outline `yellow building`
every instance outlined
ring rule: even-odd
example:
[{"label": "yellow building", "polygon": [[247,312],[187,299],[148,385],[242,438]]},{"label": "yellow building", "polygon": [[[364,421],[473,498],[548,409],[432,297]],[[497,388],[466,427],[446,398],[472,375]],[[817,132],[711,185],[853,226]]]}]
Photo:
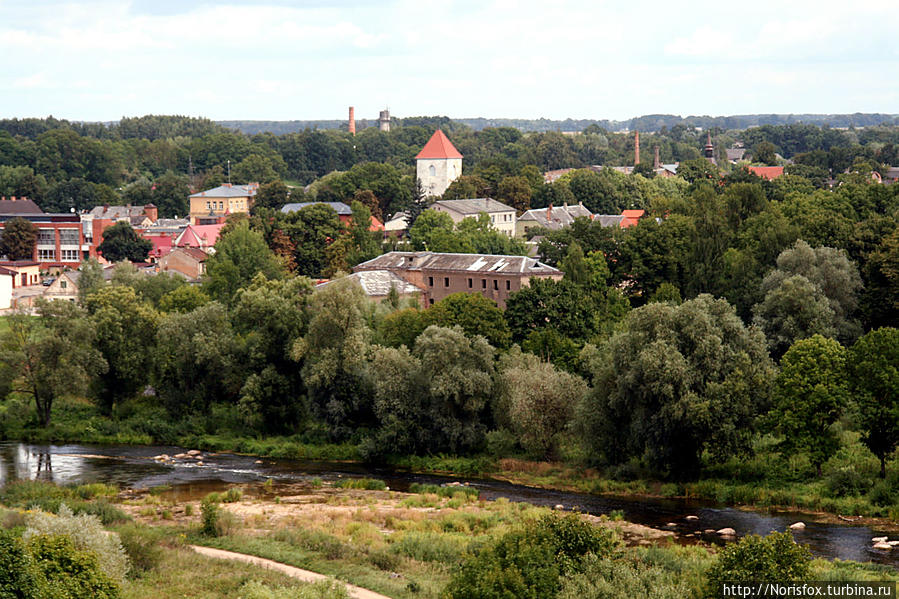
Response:
[{"label": "yellow building", "polygon": [[248,213],[253,204],[253,200],[259,186],[258,182],[241,185],[226,183],[216,188],[196,193],[189,196],[190,203],[189,216],[191,224],[214,224],[223,223],[228,215],[238,213]]}]

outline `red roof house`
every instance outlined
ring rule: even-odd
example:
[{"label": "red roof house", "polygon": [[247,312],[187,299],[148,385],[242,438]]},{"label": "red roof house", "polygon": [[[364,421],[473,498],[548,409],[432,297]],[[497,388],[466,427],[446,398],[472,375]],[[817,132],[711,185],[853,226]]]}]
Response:
[{"label": "red roof house", "polygon": [[645,210],[622,210],[622,219],[619,224],[620,228],[625,228],[636,225],[640,219],[645,215]]},{"label": "red roof house", "polygon": [[175,246],[180,247],[185,247],[206,248],[214,246],[225,223],[221,224],[207,225],[188,225],[175,241]]},{"label": "red roof house", "polygon": [[754,174],[766,180],[773,180],[783,175],[784,173],[784,166],[747,166],[748,170]]}]

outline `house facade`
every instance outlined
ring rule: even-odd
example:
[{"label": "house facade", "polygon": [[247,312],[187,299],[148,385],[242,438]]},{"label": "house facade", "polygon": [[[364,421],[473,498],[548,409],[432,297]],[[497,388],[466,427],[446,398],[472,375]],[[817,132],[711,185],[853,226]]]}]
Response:
[{"label": "house facade", "polygon": [[193,194],[189,196],[189,218],[191,224],[219,224],[224,222],[228,215],[238,213],[249,213],[250,209],[259,186],[258,182],[241,185],[227,183],[218,187]]},{"label": "house facade", "polygon": [[85,241],[80,216],[73,213],[45,213],[30,199],[13,197],[0,199],[0,236],[7,222],[16,218],[22,218],[33,223],[38,230],[38,236],[32,260],[40,263],[40,268],[47,271],[76,267],[90,255],[90,245]]},{"label": "house facade", "polygon": [[419,288],[422,306],[427,307],[454,293],[478,293],[496,302],[499,307],[504,309],[506,301],[511,294],[529,285],[532,278],[550,278],[559,281],[563,275],[561,271],[529,257],[496,255],[419,252],[402,252],[394,251],[360,264],[353,268],[355,273],[370,271],[386,271]]},{"label": "house facade", "polygon": [[462,173],[462,162],[463,156],[453,145],[444,133],[438,128],[416,157],[416,177],[420,181],[427,196],[441,196],[453,181],[460,177]]},{"label": "house facade", "polygon": [[444,212],[450,215],[454,223],[459,223],[465,218],[476,218],[482,213],[486,213],[489,217],[494,228],[511,237],[515,235],[516,229],[516,209],[490,198],[477,198],[475,199],[441,200],[434,203],[430,208],[440,212]]},{"label": "house facade", "polygon": [[547,208],[533,209],[527,211],[517,218],[515,227],[517,237],[526,238],[529,232],[536,229],[555,230],[570,226],[576,218],[583,217],[593,220],[593,214],[580,203],[573,206],[565,204],[561,207],[554,207],[551,203]]},{"label": "house facade", "polygon": [[197,281],[202,278],[206,271],[206,261],[209,255],[201,249],[190,247],[179,247],[162,257],[158,262],[160,272],[177,272],[192,281]]}]

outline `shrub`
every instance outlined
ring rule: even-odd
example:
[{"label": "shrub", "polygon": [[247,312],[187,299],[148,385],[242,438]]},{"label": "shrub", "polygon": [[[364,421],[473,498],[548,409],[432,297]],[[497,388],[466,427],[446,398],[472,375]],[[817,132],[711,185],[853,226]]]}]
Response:
[{"label": "shrub", "polygon": [[102,524],[107,525],[130,521],[131,517],[126,513],[114,505],[104,500],[87,503],[79,503],[73,508],[73,512],[77,514],[87,514],[97,516],[100,520]]},{"label": "shrub", "polygon": [[403,533],[391,546],[391,551],[422,562],[437,562],[449,564],[457,563],[467,544],[467,536],[461,541],[458,535],[443,534],[411,531]]},{"label": "shrub", "polygon": [[601,559],[595,556],[587,556],[583,571],[565,580],[557,599],[629,599],[637,597],[644,599],[680,599],[691,595],[688,584],[661,568],[633,565],[617,561]]},{"label": "shrub", "polygon": [[858,496],[866,492],[871,486],[870,480],[858,473],[855,468],[849,467],[843,467],[835,470],[828,474],[826,480],[827,492],[832,497]]},{"label": "shrub", "polygon": [[411,493],[426,494],[435,494],[442,497],[452,498],[461,493],[476,499],[479,495],[479,491],[475,488],[468,486],[444,486],[432,484],[411,483],[409,490]]},{"label": "shrub", "polygon": [[225,503],[234,503],[238,502],[242,499],[243,493],[241,489],[236,487],[232,487],[227,490],[221,497],[221,501]]},{"label": "shrub", "polygon": [[594,527],[582,521],[575,515],[550,514],[525,529],[510,532],[497,541],[476,551],[463,562],[444,591],[447,599],[487,599],[513,597],[521,599],[541,599],[554,596],[561,589],[561,576],[571,576],[579,572],[585,556],[589,554],[605,557],[613,553],[619,544],[611,531]]},{"label": "shrub", "polygon": [[162,561],[164,554],[163,549],[160,545],[161,532],[141,526],[130,524],[119,529],[120,540],[132,566],[132,573],[137,574],[155,570]]},{"label": "shrub", "polygon": [[208,496],[201,501],[202,525],[201,532],[208,536],[218,536],[218,525],[221,514],[221,509],[216,501],[215,501]]},{"label": "shrub", "polygon": [[258,581],[251,581],[244,584],[240,589],[239,596],[245,599],[350,599],[345,585],[332,581],[323,581],[312,584],[308,584],[297,587],[270,587]]},{"label": "shrub", "polygon": [[21,539],[6,531],[0,529],[0,599],[19,599],[25,597],[42,597],[43,580],[37,567]]},{"label": "shrub", "polygon": [[386,571],[393,571],[397,569],[400,563],[400,558],[395,554],[382,550],[373,550],[368,553],[368,561],[378,569]]},{"label": "shrub", "polygon": [[787,582],[809,579],[811,554],[807,547],[797,544],[789,532],[780,533],[774,532],[767,536],[749,535],[722,550],[708,573],[707,597],[713,598],[722,597],[722,583],[739,582]]},{"label": "shrub", "polygon": [[75,515],[63,504],[56,515],[43,512],[35,512],[28,514],[28,526],[22,538],[27,542],[32,538],[38,536],[67,536],[77,550],[91,552],[96,555],[100,568],[106,576],[115,581],[123,581],[129,569],[128,560],[117,534],[105,532],[97,516],[85,514]]},{"label": "shrub", "polygon": [[385,482],[381,480],[366,478],[352,478],[339,481],[333,485],[338,488],[351,489],[376,490],[384,490],[388,487]]},{"label": "shrub", "polygon": [[886,507],[893,505],[895,502],[895,495],[892,487],[887,480],[879,480],[874,486],[868,494],[868,498],[870,502],[877,506]]},{"label": "shrub", "polygon": [[117,599],[120,595],[119,587],[105,572],[98,559],[98,555],[92,551],[78,549],[72,538],[65,536],[36,535],[31,537],[28,544],[31,552],[46,580],[47,596],[77,599]]}]

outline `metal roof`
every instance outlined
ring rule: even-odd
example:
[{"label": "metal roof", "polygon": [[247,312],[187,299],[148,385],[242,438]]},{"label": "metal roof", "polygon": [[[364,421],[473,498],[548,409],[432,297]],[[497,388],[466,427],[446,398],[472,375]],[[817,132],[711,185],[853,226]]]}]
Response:
[{"label": "metal roof", "polygon": [[505,212],[515,212],[514,208],[495,200],[491,198],[474,198],[472,199],[444,200],[440,200],[434,203],[434,206],[439,206],[458,213],[476,215],[482,212],[490,213]]},{"label": "metal roof", "polygon": [[357,265],[353,271],[394,269],[413,270],[444,270],[449,271],[490,272],[502,274],[561,274],[561,271],[530,257],[524,256],[444,253],[420,252],[404,252],[394,251]]},{"label": "metal roof", "polygon": [[253,185],[240,185],[224,184],[218,187],[189,195],[192,198],[209,197],[220,198],[245,197],[250,197],[255,196],[257,187]]},{"label": "metal roof", "polygon": [[342,202],[304,202],[300,203],[291,203],[285,204],[281,209],[281,213],[288,214],[316,204],[323,204],[329,206],[339,215],[352,215],[352,210],[349,206]]}]

